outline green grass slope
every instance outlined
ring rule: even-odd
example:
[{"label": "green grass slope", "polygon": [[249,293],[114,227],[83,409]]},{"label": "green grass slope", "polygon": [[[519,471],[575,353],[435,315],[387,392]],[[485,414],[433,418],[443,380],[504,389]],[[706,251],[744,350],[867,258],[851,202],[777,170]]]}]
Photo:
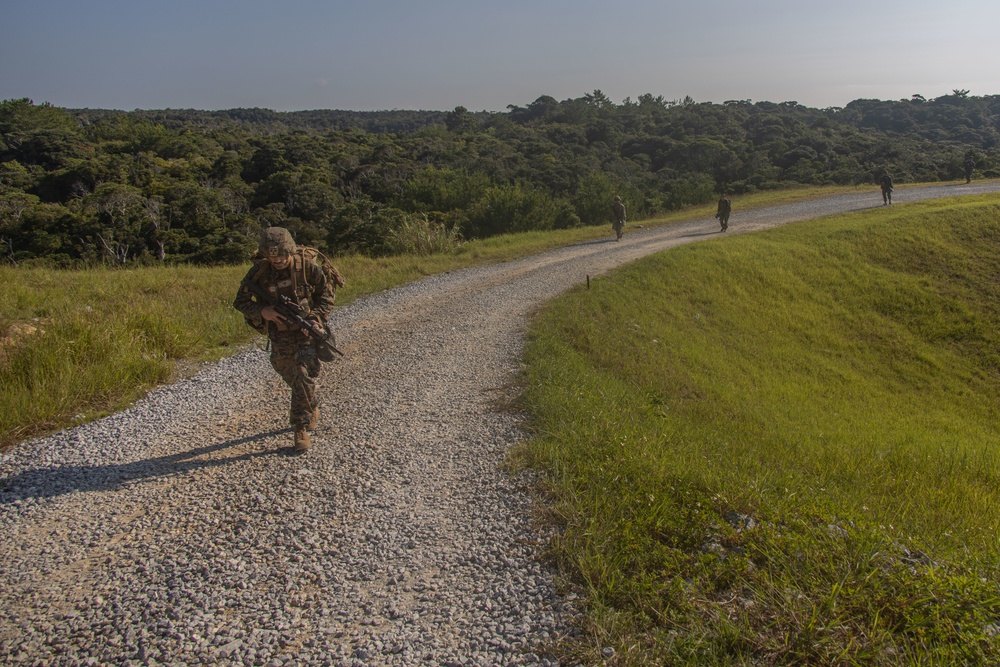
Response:
[{"label": "green grass slope", "polygon": [[645,259],[556,300],[537,317],[529,344],[526,399],[534,416],[536,437],[519,453],[524,463],[542,469],[558,534],[551,553],[587,600],[587,632],[559,647],[569,659],[599,665],[601,647],[616,648],[615,664],[985,664],[1000,661],[1000,610],[998,417],[1000,378],[1000,199],[989,197],[898,206],[689,245]]}]

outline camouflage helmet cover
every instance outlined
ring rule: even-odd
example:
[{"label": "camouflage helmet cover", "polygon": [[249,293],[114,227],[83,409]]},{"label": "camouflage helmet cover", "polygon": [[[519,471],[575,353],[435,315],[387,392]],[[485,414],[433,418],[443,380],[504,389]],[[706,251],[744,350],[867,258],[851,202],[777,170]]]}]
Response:
[{"label": "camouflage helmet cover", "polygon": [[287,229],[279,227],[269,227],[262,233],[259,245],[259,253],[265,257],[269,256],[292,255],[296,250],[296,245],[291,235]]}]

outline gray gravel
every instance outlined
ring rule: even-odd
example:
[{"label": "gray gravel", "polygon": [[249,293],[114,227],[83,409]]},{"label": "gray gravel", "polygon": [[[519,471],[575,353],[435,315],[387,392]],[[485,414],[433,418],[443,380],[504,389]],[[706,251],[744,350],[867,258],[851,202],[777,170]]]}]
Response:
[{"label": "gray gravel", "polygon": [[[0,456],[0,664],[47,665],[207,664],[256,665],[554,665],[545,647],[573,627],[574,599],[557,595],[554,572],[538,559],[547,537],[533,521],[530,477],[507,475],[502,464],[510,446],[524,439],[523,416],[512,409],[527,318],[545,300],[627,261],[682,243],[718,236],[715,220],[703,219],[670,228],[627,231],[626,239],[584,243],[516,262],[433,277],[359,301],[336,312],[332,322],[347,358],[326,366],[319,389],[324,405],[312,452],[291,457],[287,391],[256,346],[202,370],[194,377],[156,390],[127,411],[15,447]],[[729,236],[828,213],[881,206],[877,188],[849,196],[740,214],[737,200]],[[1000,190],[997,183],[896,190],[897,201]]]}]

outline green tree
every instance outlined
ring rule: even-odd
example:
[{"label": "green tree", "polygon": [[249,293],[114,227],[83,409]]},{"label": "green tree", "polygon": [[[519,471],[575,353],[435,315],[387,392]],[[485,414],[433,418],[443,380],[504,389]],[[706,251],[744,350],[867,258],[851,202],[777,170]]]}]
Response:
[{"label": "green tree", "polygon": [[402,192],[396,201],[401,209],[419,212],[446,212],[458,209],[463,210],[468,208],[481,197],[490,184],[490,180],[485,174],[468,172],[445,167],[428,166],[412,174],[403,185]]},{"label": "green tree", "polygon": [[93,194],[85,198],[85,208],[96,216],[99,228],[94,235],[105,255],[117,263],[122,265],[145,249],[143,233],[146,222],[145,198],[140,190],[131,186],[114,183],[104,183],[99,185]]},{"label": "green tree", "polygon": [[0,144],[0,162],[13,158],[25,165],[39,165],[47,169],[59,168],[72,159],[82,157],[86,152],[87,145],[80,131],[80,125],[66,110],[47,104],[35,105],[29,98],[0,101],[0,136],[3,140]]},{"label": "green tree", "polygon": [[445,124],[448,130],[455,133],[463,133],[473,131],[479,126],[475,119],[464,106],[457,106],[445,116]]},{"label": "green tree", "polygon": [[614,198],[621,188],[607,174],[595,171],[582,178],[573,200],[576,212],[583,225],[596,225],[609,224],[611,219],[611,206]]},{"label": "green tree", "polygon": [[473,205],[469,213],[469,236],[476,238],[483,238],[505,233],[552,229],[556,228],[561,217],[565,215],[563,208],[547,194],[531,187],[516,184],[488,188],[481,199]]}]

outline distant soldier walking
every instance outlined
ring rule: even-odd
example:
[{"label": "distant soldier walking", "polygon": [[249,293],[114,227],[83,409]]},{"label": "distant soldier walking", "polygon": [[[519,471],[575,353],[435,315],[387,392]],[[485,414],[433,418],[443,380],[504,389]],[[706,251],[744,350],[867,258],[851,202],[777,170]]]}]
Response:
[{"label": "distant soldier walking", "polygon": [[972,155],[968,155],[965,160],[963,165],[964,169],[964,172],[967,184],[971,183],[971,178],[975,168],[975,162]]},{"label": "distant soldier walking", "polygon": [[888,171],[884,171],[880,180],[880,184],[883,200],[883,205],[892,205],[893,180]]},{"label": "distant soldier walking", "polygon": [[718,203],[717,212],[715,216],[720,222],[721,228],[721,232],[726,232],[728,228],[728,222],[731,211],[731,201],[726,196],[724,191],[720,196]]},{"label": "distant soldier walking", "polygon": [[626,223],[626,209],[622,201],[620,196],[616,195],[611,207],[612,213],[612,225],[616,235],[616,240],[620,240],[623,235],[623,229]]}]

